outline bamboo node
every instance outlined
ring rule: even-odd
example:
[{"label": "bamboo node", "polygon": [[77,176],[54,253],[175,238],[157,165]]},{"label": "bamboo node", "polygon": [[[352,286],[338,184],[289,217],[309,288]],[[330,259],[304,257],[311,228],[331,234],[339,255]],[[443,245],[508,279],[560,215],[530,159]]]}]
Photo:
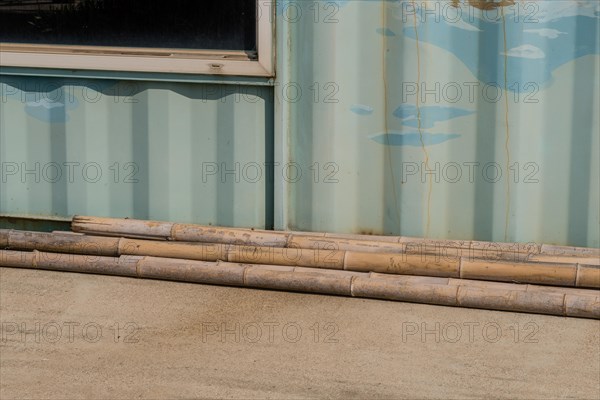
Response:
[{"label": "bamboo node", "polygon": [[173,223],[169,232],[169,237],[166,239],[170,240],[175,241],[177,240],[176,235],[176,227],[180,224],[174,223]]},{"label": "bamboo node", "polygon": [[347,270],[347,256],[349,252],[348,251],[344,251],[343,255],[342,268],[343,270]]},{"label": "bamboo node", "polygon": [[122,243],[125,238],[121,237],[118,239],[117,246],[117,254],[118,256],[122,256]]},{"label": "bamboo node", "polygon": [[[353,297],[355,297],[354,290],[354,281],[359,277],[357,276],[352,276],[350,280],[350,295]],[[369,275],[370,277],[370,274]]]}]

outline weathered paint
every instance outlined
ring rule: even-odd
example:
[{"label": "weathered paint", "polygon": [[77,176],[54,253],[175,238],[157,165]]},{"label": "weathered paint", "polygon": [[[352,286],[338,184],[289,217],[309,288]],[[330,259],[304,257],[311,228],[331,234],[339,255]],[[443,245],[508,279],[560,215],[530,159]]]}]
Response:
[{"label": "weathered paint", "polygon": [[[341,232],[382,233],[462,239],[525,241],[600,247],[600,166],[599,77],[599,5],[593,0],[524,1],[503,0],[500,8],[488,2],[445,0],[426,1],[431,13],[422,14],[423,1],[360,0],[320,1],[278,1],[277,14],[277,80],[257,78],[2,68],[0,125],[0,162],[20,169],[0,183],[0,214],[11,216],[69,217],[74,214],[145,218],[239,226],[270,227],[274,219],[276,228]],[[78,174],[74,180],[32,182],[33,174],[21,179],[22,165],[62,163],[99,164],[105,180],[87,182]],[[275,171],[254,182],[253,176],[233,173],[224,177],[202,176],[202,165],[236,169],[235,165],[268,164],[275,159]],[[62,88],[69,96],[61,100],[55,94]]]},{"label": "weathered paint", "polygon": [[1,78],[2,106],[0,117],[0,160],[2,167],[2,181],[0,193],[0,213],[17,216],[52,216],[67,217],[78,214],[148,218],[253,227],[269,226],[271,186],[265,165],[270,159],[272,151],[272,88],[262,86],[252,86],[81,79],[77,78],[23,77],[4,74]]},{"label": "weathered paint", "polygon": [[[600,7],[595,0],[481,2],[448,0],[356,1],[320,2],[283,2],[278,11],[278,89],[290,82],[303,89],[303,97],[288,102],[280,88],[276,104],[279,127],[276,138],[284,163],[298,163],[306,174],[299,182],[283,182],[276,212],[277,227],[292,229],[343,232],[368,232],[442,238],[544,242],[598,247],[600,234],[599,183],[600,124],[598,119],[600,47],[598,42]],[[316,87],[320,88],[320,97],[314,97]],[[333,82],[336,92],[326,89]]]}]

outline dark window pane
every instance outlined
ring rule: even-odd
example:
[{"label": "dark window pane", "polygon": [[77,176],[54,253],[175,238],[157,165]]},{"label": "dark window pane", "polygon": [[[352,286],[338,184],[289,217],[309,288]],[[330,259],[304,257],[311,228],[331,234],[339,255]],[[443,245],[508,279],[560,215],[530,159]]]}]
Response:
[{"label": "dark window pane", "polygon": [[47,44],[113,46],[156,48],[203,49],[256,50],[256,2],[252,0],[97,0],[0,0],[0,42]]}]

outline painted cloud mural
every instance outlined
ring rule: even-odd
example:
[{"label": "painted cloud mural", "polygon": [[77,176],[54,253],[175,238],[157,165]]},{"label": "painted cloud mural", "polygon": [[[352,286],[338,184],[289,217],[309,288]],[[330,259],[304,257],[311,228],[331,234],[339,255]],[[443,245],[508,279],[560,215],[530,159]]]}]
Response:
[{"label": "painted cloud mural", "polygon": [[[455,60],[464,65],[477,81],[484,85],[497,88],[502,96],[528,95],[533,88],[539,92],[553,84],[553,74],[558,68],[581,57],[600,54],[600,44],[597,39],[600,29],[600,2],[596,0],[564,0],[560,1],[540,0],[519,1],[515,0],[450,0],[428,1],[399,0],[388,2],[389,15],[388,26],[378,26],[374,30],[379,37],[385,36],[388,43],[400,41],[396,48],[398,52],[409,45],[407,40],[427,47],[433,46],[452,55],[448,62]],[[433,106],[424,102],[419,105],[414,102],[389,105],[390,111],[403,127],[420,129],[416,132],[399,130],[373,134],[367,136],[379,144],[398,146],[415,146],[414,134],[418,136],[418,145],[436,145],[461,136],[454,133],[434,134],[428,131],[439,123],[453,119],[473,115],[476,111],[458,107],[442,101]],[[432,62],[431,51],[427,50],[427,56],[421,55],[423,63]],[[369,117],[370,113],[364,113],[354,107],[350,111],[362,117]]]}]

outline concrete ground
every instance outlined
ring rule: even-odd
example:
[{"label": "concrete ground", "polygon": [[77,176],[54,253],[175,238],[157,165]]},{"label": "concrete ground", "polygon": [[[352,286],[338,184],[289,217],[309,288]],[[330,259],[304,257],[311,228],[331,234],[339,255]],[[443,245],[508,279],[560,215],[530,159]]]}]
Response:
[{"label": "concrete ground", "polygon": [[472,398],[547,399],[555,398],[600,399],[600,321],[454,308],[338,297],[53,272],[0,268],[0,318],[2,327],[0,349],[0,398],[4,400],[24,398],[48,399],[215,398],[257,399],[318,398],[365,399],[385,398],[430,399]]}]

